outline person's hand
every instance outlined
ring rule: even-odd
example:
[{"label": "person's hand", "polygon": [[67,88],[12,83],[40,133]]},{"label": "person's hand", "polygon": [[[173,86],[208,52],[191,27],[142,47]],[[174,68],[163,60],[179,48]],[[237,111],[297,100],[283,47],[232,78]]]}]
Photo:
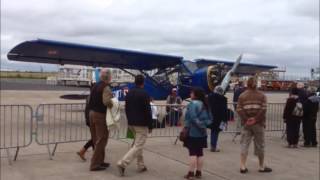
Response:
[{"label": "person's hand", "polygon": [[255,118],[250,118],[246,121],[246,125],[249,126],[254,125],[256,122]]}]

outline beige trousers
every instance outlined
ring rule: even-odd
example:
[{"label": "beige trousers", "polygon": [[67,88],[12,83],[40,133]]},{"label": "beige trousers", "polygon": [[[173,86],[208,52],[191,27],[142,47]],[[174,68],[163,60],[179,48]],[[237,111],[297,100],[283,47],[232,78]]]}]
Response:
[{"label": "beige trousers", "polygon": [[143,157],[143,147],[146,142],[147,137],[148,133],[148,127],[138,126],[130,126],[129,128],[132,130],[135,136],[134,143],[132,147],[130,149],[118,163],[121,166],[125,168],[126,167],[136,158],[137,158],[137,165],[139,170],[145,167]]}]

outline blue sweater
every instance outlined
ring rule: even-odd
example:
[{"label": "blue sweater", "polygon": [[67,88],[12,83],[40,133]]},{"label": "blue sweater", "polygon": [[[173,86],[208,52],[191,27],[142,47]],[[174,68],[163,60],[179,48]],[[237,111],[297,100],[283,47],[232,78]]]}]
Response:
[{"label": "blue sweater", "polygon": [[211,124],[212,120],[210,113],[203,107],[203,103],[201,101],[197,100],[194,100],[188,104],[185,116],[185,127],[188,127],[189,129],[189,136],[192,137],[205,137],[207,136],[207,132],[206,129],[209,124]]}]

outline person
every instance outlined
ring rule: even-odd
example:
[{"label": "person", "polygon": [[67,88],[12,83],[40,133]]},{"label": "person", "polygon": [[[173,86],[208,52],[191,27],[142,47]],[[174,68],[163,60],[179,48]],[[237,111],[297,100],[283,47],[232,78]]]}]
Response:
[{"label": "person", "polygon": [[[86,161],[85,154],[90,147],[92,147],[94,150],[94,145],[92,139],[91,139],[89,140],[88,140],[84,146],[80,149],[81,150],[77,152],[77,155],[84,161]],[[85,110],[84,112],[86,125],[90,128],[89,114],[90,110],[89,104],[90,96],[90,94],[86,99]],[[91,86],[90,90],[91,92],[91,90],[93,86]]]},{"label": "person", "polygon": [[[233,100],[233,105],[235,112],[237,108],[237,103],[240,96],[245,90],[245,88],[242,81],[239,81],[237,85],[236,85],[234,89]],[[236,132],[235,137],[241,134],[240,132],[241,130],[241,120],[238,118],[234,119],[236,120]]]},{"label": "person", "polygon": [[189,170],[188,174],[183,177],[186,179],[193,179],[194,177],[201,178],[202,174],[203,162],[204,161],[203,156],[203,148],[207,148],[207,132],[206,130],[207,126],[211,124],[211,117],[210,112],[206,98],[205,93],[202,89],[198,88],[194,88],[191,92],[190,96],[192,101],[188,104],[185,116],[185,127],[189,129],[188,131],[189,133],[184,145],[189,151],[189,155],[190,161]]},{"label": "person", "polygon": [[304,105],[304,113],[303,124],[304,144],[305,147],[317,147],[318,141],[317,143],[316,126],[317,114],[319,110],[319,101],[320,97],[317,96],[316,93],[315,89],[311,87],[311,88],[308,89],[308,97]]},{"label": "person", "polygon": [[[166,102],[168,106],[166,108],[167,116],[166,118],[170,125],[171,126],[177,126],[178,124],[178,122],[182,114],[182,109],[179,105],[183,104],[182,103],[182,100],[180,96],[177,95],[177,89],[175,88],[173,88],[170,95],[167,98]],[[179,106],[174,106],[174,105],[178,105]]]},{"label": "person", "polygon": [[161,128],[161,122],[160,124],[158,120],[159,114],[158,109],[156,105],[154,104],[154,100],[151,96],[150,101],[150,103],[152,115],[153,127],[154,128]]},{"label": "person", "polygon": [[144,163],[143,152],[143,148],[147,138],[148,133],[152,133],[152,115],[150,103],[150,97],[144,89],[144,75],[137,75],[135,78],[135,83],[136,87],[130,90],[127,95],[125,99],[125,111],[128,122],[128,126],[134,135],[134,143],[128,152],[124,155],[122,159],[118,161],[117,165],[120,175],[124,177],[125,169],[136,157],[137,159],[138,172],[142,173],[148,170]]},{"label": "person", "polygon": [[286,123],[286,132],[287,136],[288,148],[297,148],[298,146],[300,127],[301,122],[303,115],[303,106],[301,101],[299,98],[299,89],[297,88],[293,88],[290,93],[289,98],[287,99],[283,114],[283,118],[285,123]]},{"label": "person", "polygon": [[266,115],[266,108],[267,104],[266,96],[261,92],[257,90],[257,81],[255,77],[250,77],[247,82],[247,90],[241,94],[237,103],[237,112],[240,116],[242,125],[241,136],[241,152],[240,173],[247,173],[248,171],[246,164],[248,154],[248,150],[253,137],[254,143],[255,154],[259,160],[259,172],[263,173],[264,172],[270,172],[273,170],[266,166],[264,161],[265,155],[265,136],[264,138]]},{"label": "person", "polygon": [[218,137],[220,132],[224,126],[227,122],[228,111],[227,108],[227,99],[224,95],[224,91],[221,86],[216,86],[213,93],[209,94],[208,99],[213,120],[213,123],[211,129],[211,152],[217,152],[221,151],[217,148]]},{"label": "person", "polygon": [[243,83],[242,81],[239,81],[237,85],[236,85],[234,89],[233,100],[233,104],[235,111],[237,108],[237,103],[240,96],[245,90],[245,86],[244,88]]},{"label": "person", "polygon": [[103,68],[100,72],[100,82],[96,83],[93,87],[91,91],[89,103],[90,110],[89,114],[90,126],[90,130],[92,138],[93,143],[95,148],[91,160],[90,171],[100,171],[105,169],[109,167],[111,164],[104,162],[105,156],[105,148],[107,144],[109,134],[108,129],[106,123],[106,113],[107,107],[112,109],[112,99],[113,95],[109,84],[111,80],[111,72],[107,69]]},{"label": "person", "polygon": [[296,86],[298,90],[298,94],[299,100],[304,106],[304,104],[306,101],[308,97],[307,96],[307,91],[306,91],[304,83],[300,82],[299,81],[296,85]]}]

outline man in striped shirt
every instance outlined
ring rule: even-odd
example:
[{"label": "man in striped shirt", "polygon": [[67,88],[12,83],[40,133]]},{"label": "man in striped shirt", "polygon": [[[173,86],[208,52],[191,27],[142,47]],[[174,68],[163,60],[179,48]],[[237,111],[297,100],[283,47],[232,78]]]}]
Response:
[{"label": "man in striped shirt", "polygon": [[247,90],[241,94],[238,101],[237,112],[240,116],[242,125],[241,138],[241,162],[240,173],[246,173],[249,171],[246,167],[246,162],[248,154],[248,150],[253,137],[254,143],[254,151],[259,160],[259,172],[270,172],[273,170],[265,166],[264,161],[264,157],[265,141],[264,136],[266,116],[266,96],[261,92],[257,90],[257,83],[256,78],[252,77],[248,79],[247,86]]}]

